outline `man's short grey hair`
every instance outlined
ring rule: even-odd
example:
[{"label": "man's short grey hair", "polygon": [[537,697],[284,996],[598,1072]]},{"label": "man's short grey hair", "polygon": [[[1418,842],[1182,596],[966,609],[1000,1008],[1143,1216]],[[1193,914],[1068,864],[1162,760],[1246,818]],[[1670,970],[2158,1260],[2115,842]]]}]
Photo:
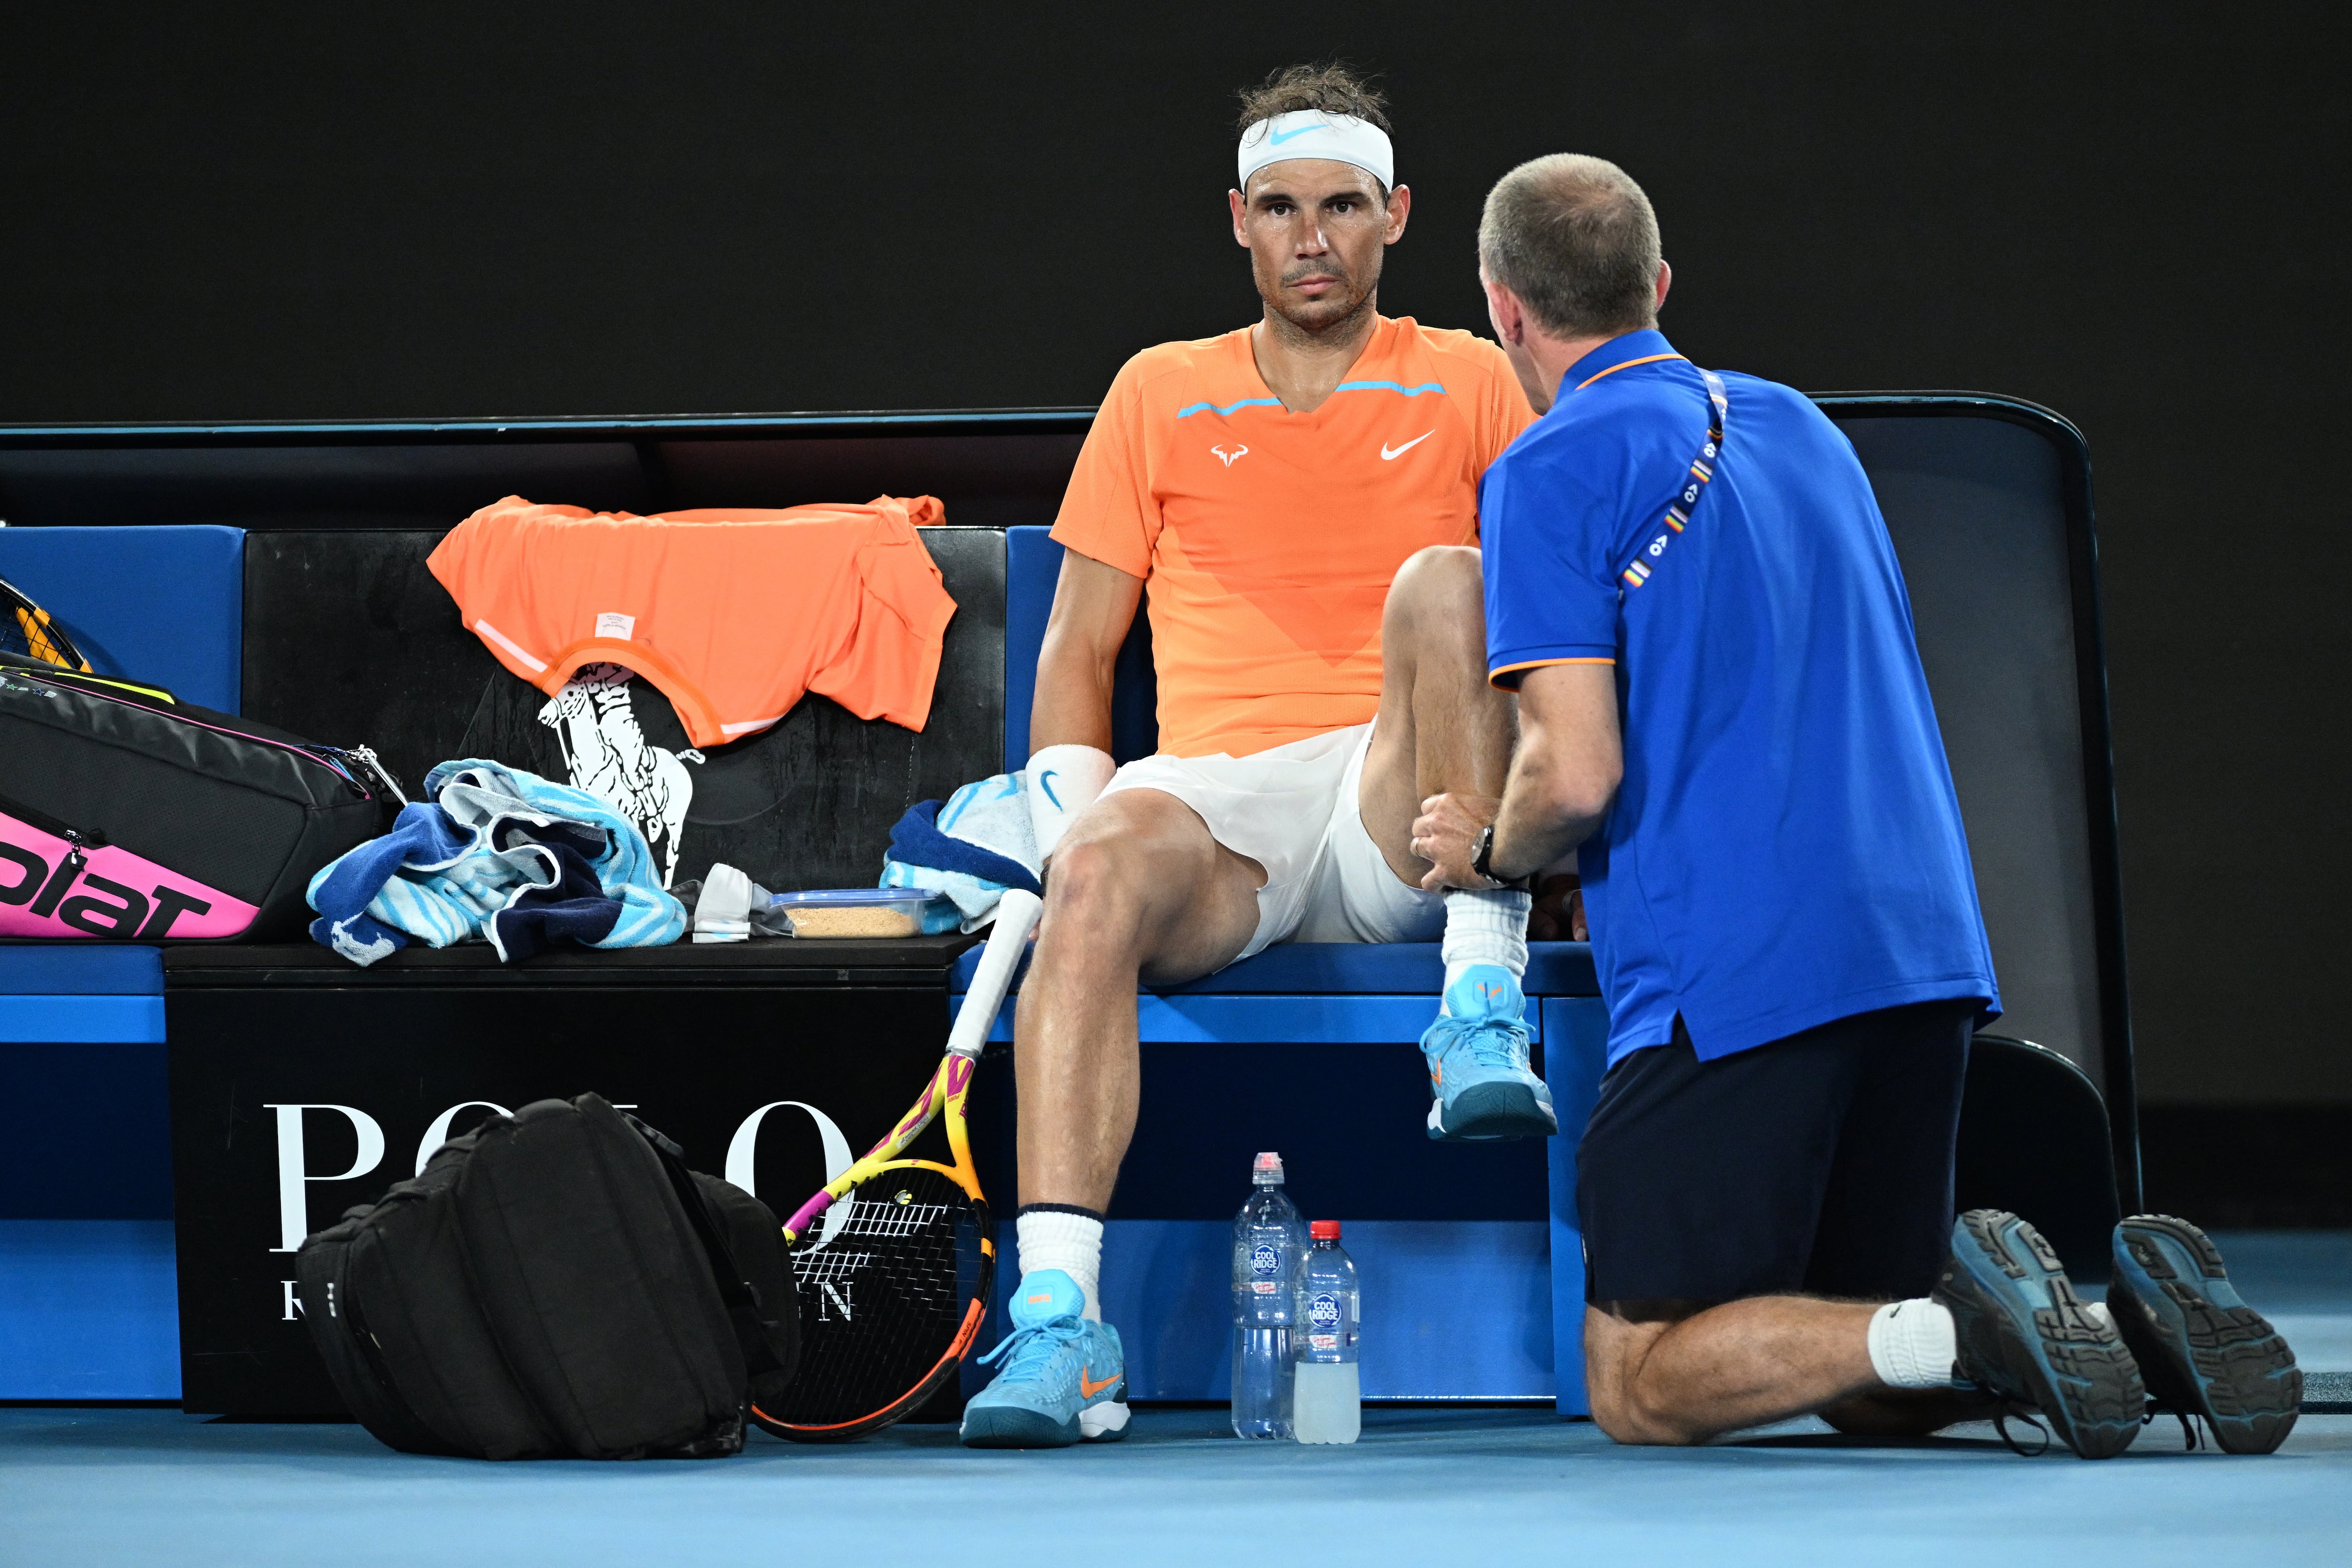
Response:
[{"label": "man's short grey hair", "polygon": [[1638,184],[1614,163],[1586,154],[1559,153],[1525,163],[1501,178],[1486,200],[1478,240],[1481,263],[1489,278],[1511,289],[1547,334],[1564,340],[1612,335],[1656,326],[1655,283],[1661,259],[1660,234],[1652,205]]}]

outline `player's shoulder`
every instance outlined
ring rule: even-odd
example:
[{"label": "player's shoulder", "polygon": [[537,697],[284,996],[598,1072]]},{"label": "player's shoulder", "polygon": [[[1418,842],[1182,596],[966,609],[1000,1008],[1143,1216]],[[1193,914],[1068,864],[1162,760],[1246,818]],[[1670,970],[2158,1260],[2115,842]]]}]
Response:
[{"label": "player's shoulder", "polygon": [[1474,381],[1515,381],[1515,374],[1498,344],[1468,330],[1425,327],[1411,317],[1402,317],[1394,323],[1402,337],[1454,376]]},{"label": "player's shoulder", "polygon": [[1235,341],[1245,338],[1248,328],[1208,338],[1164,342],[1143,349],[1128,358],[1113,381],[1114,389],[1148,396],[1153,391],[1196,384],[1203,379],[1231,374],[1235,359]]}]

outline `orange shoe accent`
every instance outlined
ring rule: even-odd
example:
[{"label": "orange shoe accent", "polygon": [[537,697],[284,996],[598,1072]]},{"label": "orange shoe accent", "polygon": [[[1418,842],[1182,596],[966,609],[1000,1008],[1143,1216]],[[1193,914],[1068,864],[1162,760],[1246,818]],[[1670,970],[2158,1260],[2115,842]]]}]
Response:
[{"label": "orange shoe accent", "polygon": [[1090,1399],[1118,1381],[1118,1373],[1097,1383],[1089,1379],[1090,1368],[1082,1368],[1079,1385],[1082,1397]]},{"label": "orange shoe accent", "polygon": [[512,674],[555,696],[582,666],[606,660],[635,671],[669,697],[694,745],[716,747],[774,725],[810,690],[831,698],[859,718],[885,718],[919,731],[928,720],[945,628],[955,609],[918,530],[944,521],[937,500],[878,498],[869,504],[688,510],[650,517],[532,503],[512,495],[469,516],[434,550],[427,566],[454,597],[465,623]]}]

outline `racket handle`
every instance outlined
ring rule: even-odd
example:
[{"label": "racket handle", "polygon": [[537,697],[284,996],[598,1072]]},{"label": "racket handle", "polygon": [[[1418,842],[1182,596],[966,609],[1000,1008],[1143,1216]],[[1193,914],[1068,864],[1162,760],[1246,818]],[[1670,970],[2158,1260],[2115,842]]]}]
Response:
[{"label": "racket handle", "polygon": [[1008,888],[999,901],[996,918],[947,1044],[950,1054],[975,1058],[982,1050],[1029,938],[1043,912],[1042,900],[1024,890]]}]

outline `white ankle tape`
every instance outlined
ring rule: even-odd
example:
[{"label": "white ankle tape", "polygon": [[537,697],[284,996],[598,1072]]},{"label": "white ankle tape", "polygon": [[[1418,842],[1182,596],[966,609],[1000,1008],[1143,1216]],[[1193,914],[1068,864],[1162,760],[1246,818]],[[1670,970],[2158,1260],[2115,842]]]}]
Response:
[{"label": "white ankle tape", "polygon": [[1922,1389],[1953,1386],[1957,1347],[1956,1325],[1948,1309],[1927,1298],[1886,1303],[1874,1312],[1868,1325],[1867,1348],[1874,1371],[1881,1381],[1893,1387]]}]

